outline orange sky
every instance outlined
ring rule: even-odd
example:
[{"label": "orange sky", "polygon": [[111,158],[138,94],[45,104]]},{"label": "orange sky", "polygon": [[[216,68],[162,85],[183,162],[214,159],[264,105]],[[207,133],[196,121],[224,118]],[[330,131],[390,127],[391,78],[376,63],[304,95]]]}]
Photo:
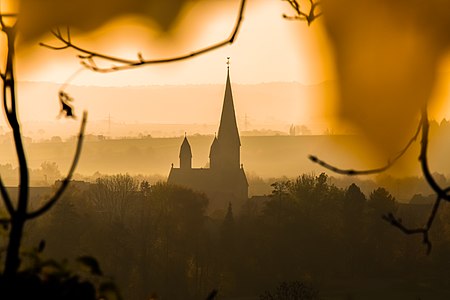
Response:
[{"label": "orange sky", "polygon": [[[309,27],[304,22],[288,21],[282,18],[282,13],[291,13],[291,9],[284,1],[268,0],[248,0],[243,23],[237,39],[235,43],[193,59],[162,65],[147,66],[136,69],[105,74],[83,71],[70,83],[81,85],[119,86],[136,85],[172,85],[224,83],[226,57],[231,56],[232,82],[248,84],[267,82],[293,81],[308,85],[335,79],[332,50],[320,18]],[[171,33],[161,33],[152,24],[139,22],[131,17],[123,18],[105,26],[92,34],[83,36],[74,35],[73,39],[81,46],[109,54],[127,57],[136,57],[137,52],[141,52],[145,58],[159,58],[187,53],[228,37],[234,25],[240,1],[217,0],[195,2],[185,9]],[[17,60],[18,79],[22,81],[48,81],[62,83],[81,67],[74,51],[53,51],[36,45],[31,47],[19,48]],[[439,99],[449,99],[450,58],[446,58],[442,64],[434,98]],[[284,114],[291,116],[287,122],[302,124],[312,121],[299,118],[312,109],[310,107],[288,107],[274,119],[283,119]],[[27,122],[27,116],[35,116],[35,99],[25,99],[21,98],[22,121]],[[439,119],[450,116],[450,104],[441,101],[434,109],[434,116]],[[52,110],[57,110],[57,103],[43,98],[41,107],[52,106]],[[324,101],[310,99],[309,103],[313,106]],[[52,37],[42,38],[46,43],[53,43]],[[292,113],[293,109],[303,111],[296,116]],[[255,110],[264,110],[264,107],[255,107]],[[330,116],[328,110],[322,118]],[[101,118],[106,118],[108,113],[104,112]],[[152,122],[138,119],[137,122]],[[327,95],[332,100],[335,95]],[[91,112],[91,117],[97,113]]]},{"label": "orange sky", "polygon": [[[82,85],[117,86],[146,85],[224,84],[226,71],[226,57],[231,56],[231,74],[233,84],[252,84],[268,82],[293,81],[308,85],[334,79],[331,54],[321,20],[308,27],[305,22],[289,21],[282,18],[283,13],[291,14],[291,9],[284,1],[264,0],[248,0],[241,29],[237,39],[233,44],[189,60],[162,65],[146,66],[136,69],[104,74],[85,70],[72,80],[71,84]],[[72,39],[80,46],[111,55],[134,58],[139,51],[146,58],[160,58],[188,53],[227,38],[233,29],[241,0],[194,1],[183,10],[171,32],[159,32],[155,25],[132,17],[126,17],[106,25],[90,35],[73,35]],[[80,69],[80,64],[74,51],[54,51],[38,46],[37,41],[30,46],[24,47],[19,43],[16,66],[19,81],[45,81],[63,83],[75,72]],[[252,114],[265,115],[264,119],[280,120],[262,125],[266,128],[280,128],[281,122],[288,124],[304,124],[308,122],[323,123],[323,120],[312,120],[304,118],[316,103],[323,100],[313,99],[308,102],[303,99],[302,103],[311,103],[311,107],[286,107],[275,112],[263,106],[255,107],[250,111],[236,111],[240,117],[257,118]],[[23,91],[18,90],[20,109],[22,123],[30,121],[57,121],[54,117],[59,109],[59,103],[53,99],[39,97],[39,92]],[[173,119],[174,114],[169,114],[164,123],[208,123],[221,107],[221,99],[217,98],[218,107],[202,116],[186,113],[193,116],[190,120]],[[110,111],[94,109],[95,100],[76,99],[76,110],[89,109],[91,120],[103,120],[109,116]],[[144,119],[137,115],[133,120],[133,109],[124,109],[125,116],[112,115],[112,119],[148,123],[152,122],[151,115]],[[164,108],[164,102],[154,98],[143,110],[154,111],[158,109],[162,111],[170,111],[171,107]],[[51,44],[55,44],[55,40],[48,36],[39,40]],[[195,95],[187,95],[186,101],[195,101]],[[131,99],[124,106],[133,104]],[[235,101],[247,100],[237,97]],[[254,123],[265,123],[260,119]],[[241,103],[235,103],[239,109]],[[35,105],[38,98],[40,105]]]},{"label": "orange sky", "polygon": [[[318,22],[309,27],[305,23],[287,21],[282,18],[282,14],[291,12],[290,7],[282,1],[266,0],[249,0],[246,9],[243,24],[237,40],[234,44],[190,60],[166,65],[150,66],[138,69],[110,74],[98,74],[84,71],[73,83],[78,84],[117,85],[178,84],[222,83],[225,58],[231,56],[234,83],[252,83],[282,81],[295,81],[307,84],[317,83],[334,78],[330,69],[330,56],[322,25]],[[102,28],[100,32],[86,37],[75,37],[80,45],[104,52],[134,58],[139,50],[146,58],[169,56],[189,52],[195,49],[218,41],[227,37],[233,28],[240,1],[223,1],[196,2],[184,10],[171,34],[162,34],[143,25],[132,24],[133,19],[125,18]],[[59,52],[33,47],[32,51],[22,52],[18,61],[21,80],[40,80],[61,82],[78,68],[78,62],[73,52],[67,51]]]}]

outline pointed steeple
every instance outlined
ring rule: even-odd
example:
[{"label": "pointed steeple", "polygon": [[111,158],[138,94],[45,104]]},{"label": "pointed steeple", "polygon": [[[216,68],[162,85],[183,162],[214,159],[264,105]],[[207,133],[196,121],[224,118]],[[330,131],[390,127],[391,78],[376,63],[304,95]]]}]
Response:
[{"label": "pointed steeple", "polygon": [[238,170],[240,166],[240,148],[241,144],[237,124],[234,106],[229,69],[229,59],[228,57],[227,66],[227,77],[220,123],[217,138],[216,136],[211,146],[210,159],[210,167],[217,170],[221,169],[229,171],[232,170]]},{"label": "pointed steeple", "polygon": [[192,168],[192,154],[190,145],[187,139],[187,138],[186,134],[185,137],[180,148],[180,156],[179,154],[180,162],[180,168],[184,169],[188,169]]},{"label": "pointed steeple", "polygon": [[225,91],[224,99],[221,117],[220,124],[218,132],[218,140],[222,142],[231,143],[235,143],[240,146],[241,145],[239,135],[235,113],[231,84],[229,72],[229,63],[228,61],[227,72],[227,77]]}]

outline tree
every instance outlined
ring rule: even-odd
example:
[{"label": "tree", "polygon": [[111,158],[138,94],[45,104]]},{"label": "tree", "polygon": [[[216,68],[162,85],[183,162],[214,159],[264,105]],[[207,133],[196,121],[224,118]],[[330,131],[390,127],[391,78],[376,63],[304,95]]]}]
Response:
[{"label": "tree", "polygon": [[98,178],[92,188],[91,188],[88,196],[95,210],[100,213],[104,214],[109,223],[117,222],[124,224],[126,214],[131,213],[130,208],[137,195],[139,187],[138,181],[127,174],[117,174],[119,175],[106,176]]},{"label": "tree", "polygon": [[366,213],[366,207],[367,203],[365,195],[364,195],[356,184],[352,183],[346,190],[344,195],[342,211],[343,225],[343,230],[342,237],[346,264],[351,275],[357,277],[365,259],[363,245],[367,239],[367,235],[372,234],[367,230]]},{"label": "tree", "polygon": [[[203,240],[206,234],[204,230],[205,214],[208,200],[204,194],[197,193],[189,189],[164,183],[153,184],[144,204],[148,213],[145,217],[151,225],[144,230],[150,230],[153,242],[149,243],[153,256],[158,260],[152,261],[153,269],[158,268],[160,272],[151,274],[151,281],[164,298],[177,299],[188,291],[188,280],[192,279],[194,288],[191,292],[198,297],[204,293],[199,282],[202,276],[207,270],[201,258],[207,250],[203,246]],[[184,251],[176,251],[181,248]]]},{"label": "tree", "polygon": [[381,187],[373,191],[370,195],[368,202],[369,207],[373,209],[375,213],[380,215],[384,214],[388,212],[395,212],[396,210],[395,198],[385,189]]},{"label": "tree", "polygon": [[343,211],[344,209],[344,215],[350,220],[355,220],[361,218],[363,213],[366,200],[365,196],[360,189],[356,184],[352,183],[347,189],[345,193],[344,204]]}]

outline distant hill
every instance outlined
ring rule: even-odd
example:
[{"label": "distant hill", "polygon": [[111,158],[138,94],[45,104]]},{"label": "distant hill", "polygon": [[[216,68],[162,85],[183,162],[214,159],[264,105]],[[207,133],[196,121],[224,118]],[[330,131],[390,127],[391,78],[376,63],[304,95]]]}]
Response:
[{"label": "distant hill", "polygon": [[[357,136],[325,136],[247,136],[241,137],[241,160],[247,173],[264,177],[279,177],[283,176],[294,177],[304,173],[320,173],[325,169],[309,161],[308,155],[313,154],[339,166],[347,168],[365,168],[379,166],[386,160],[375,161],[371,156],[370,146]],[[91,175],[96,172],[107,174],[121,173],[140,174],[160,174],[166,176],[170,169],[172,162],[177,167],[179,162],[179,149],[183,137],[171,138],[113,139],[106,141],[93,136],[86,138],[77,172],[86,175]],[[43,161],[56,162],[63,175],[71,162],[75,146],[75,141],[62,142],[56,140],[52,142],[38,143],[26,143],[26,149],[30,168],[38,168]],[[208,163],[209,151],[214,135],[209,136],[189,136],[193,154],[193,167],[206,167]],[[16,158],[11,141],[5,140],[0,148],[1,164],[10,163],[16,166]],[[413,150],[405,159],[415,162],[416,154]],[[417,170],[413,174],[420,174]]]},{"label": "distant hill", "polygon": [[[417,159],[419,151],[419,143],[415,143],[402,160],[389,172],[373,176],[339,176],[309,161],[308,155],[316,155],[330,163],[343,168],[365,169],[383,166],[388,158],[375,158],[371,147],[363,138],[352,135],[313,135],[309,136],[241,136],[241,161],[251,184],[250,191],[257,194],[270,193],[270,184],[277,178],[285,177],[294,178],[305,173],[318,175],[323,171],[336,178],[332,181],[345,188],[355,181],[367,195],[377,186],[383,186],[389,189],[395,196],[403,201],[408,201],[413,195],[421,193],[425,196],[431,193],[429,187],[419,177],[421,173]],[[150,176],[152,181],[167,178],[172,163],[177,167],[179,163],[179,151],[183,137],[165,138],[144,138],[110,139],[90,135],[86,138],[76,173],[93,178],[101,174],[125,174]],[[61,174],[66,174],[72,159],[76,144],[73,139],[65,142],[54,138],[53,141],[36,143],[28,139],[24,141],[30,169],[39,169],[43,162],[56,163]],[[450,146],[445,138],[432,138],[430,148],[430,165],[433,172],[439,172],[447,177],[437,176],[438,181],[446,184],[450,168],[450,162],[447,156]],[[193,167],[207,167],[210,148],[214,135],[208,136],[189,136],[193,157]],[[1,136],[0,141],[0,165],[11,164],[13,168],[18,164],[11,139]],[[40,172],[31,172],[31,183],[40,185],[44,182],[51,182]],[[11,186],[17,184],[17,179],[13,179],[16,172],[2,172],[2,178],[6,185]],[[399,176],[414,176],[400,179]],[[5,166],[5,170],[11,170],[11,167]]]}]

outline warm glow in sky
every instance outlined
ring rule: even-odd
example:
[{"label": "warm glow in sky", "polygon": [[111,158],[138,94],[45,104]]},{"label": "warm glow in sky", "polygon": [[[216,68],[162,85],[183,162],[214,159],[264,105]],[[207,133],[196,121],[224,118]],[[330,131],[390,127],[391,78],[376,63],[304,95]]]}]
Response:
[{"label": "warm glow in sky", "polygon": [[[272,0],[249,0],[246,6],[243,22],[236,41],[232,44],[192,59],[168,64],[146,66],[130,70],[104,74],[83,70],[69,83],[78,85],[119,86],[214,84],[225,84],[226,58],[230,56],[232,84],[254,84],[270,82],[298,82],[305,85],[313,85],[334,79],[331,51],[320,19],[309,27],[305,22],[283,20],[282,13],[291,14],[293,10],[285,2]],[[135,58],[140,51],[146,59],[181,55],[226,39],[234,28],[241,0],[219,0],[215,1],[192,1],[182,12],[170,32],[160,32],[155,24],[128,16],[108,24],[88,35],[73,34],[72,39],[78,46],[115,56]],[[136,107],[130,98],[122,105],[120,116],[112,106],[99,110],[95,99],[76,99],[76,110],[89,109],[90,120],[103,120],[112,114],[112,119],[121,122],[162,123],[201,123],[215,124],[220,114],[222,96],[218,96],[213,110],[199,109],[194,95],[186,95],[187,108],[182,108],[184,118],[175,117],[181,113],[175,111],[162,99],[153,99],[143,106]],[[54,45],[59,45],[50,35],[25,46],[19,43],[17,61],[17,76],[19,81],[30,81],[63,83],[81,68],[77,53],[71,50],[55,51],[38,46],[39,41]],[[239,95],[235,95],[238,119],[247,118],[265,128],[288,130],[289,124],[304,124],[318,128],[316,133],[322,133],[327,126],[324,115],[329,115],[329,109],[321,116],[317,116],[318,104],[324,104],[325,92],[319,92],[321,99],[301,99],[292,106],[284,107],[277,105],[278,100],[275,95],[271,104],[248,107],[248,101],[258,99],[239,99]],[[39,91],[19,91],[21,119],[24,123],[28,121],[54,121],[59,108],[57,98],[42,97]],[[150,112],[142,118],[142,111]],[[195,110],[195,115],[187,110]],[[38,98],[40,105],[35,105]]]},{"label": "warm glow in sky", "polygon": [[[291,14],[292,10],[286,2],[274,0],[249,0],[245,10],[243,23],[237,39],[233,44],[189,60],[167,64],[146,66],[130,70],[104,74],[83,70],[70,83],[77,85],[88,85],[109,86],[152,85],[224,84],[226,57],[231,57],[232,83],[237,84],[253,84],[269,82],[298,82],[305,85],[318,84],[336,79],[332,50],[321,17],[308,27],[305,22],[289,21],[282,18],[282,13]],[[194,1],[184,9],[170,32],[160,32],[155,24],[129,17],[123,17],[88,35],[72,34],[76,45],[103,53],[122,57],[135,58],[140,51],[146,59],[162,58],[184,54],[223,40],[229,36],[235,24],[240,1],[217,0],[213,1]],[[75,52],[70,50],[54,51],[38,46],[37,40],[32,46],[18,44],[17,71],[19,81],[43,81],[63,83],[81,68]],[[324,90],[320,99],[299,99],[298,105],[273,111],[261,105],[250,110],[236,112],[241,119],[244,114],[252,118],[252,113],[267,114],[266,119],[272,119],[286,127],[290,124],[305,124],[309,126],[320,123],[321,128],[340,128],[331,117],[334,107],[334,90]],[[46,121],[58,111],[58,103],[53,99],[40,99],[37,93],[35,99],[20,98],[21,117],[24,122],[41,118]],[[441,65],[433,98],[436,104],[432,112],[437,119],[450,116],[450,104],[441,100],[449,98],[450,59],[446,58]],[[206,122],[218,114],[221,99],[217,98],[217,109],[202,116],[197,115],[189,120],[174,119],[174,114],[167,116],[166,123],[185,122],[198,123]],[[133,115],[132,109],[126,110],[126,118],[112,114],[115,119],[127,122],[152,122],[152,115],[145,118]],[[150,111],[171,111],[160,99],[152,99],[147,106],[138,108]],[[90,111],[91,120],[105,119],[110,113],[106,110],[96,111],[89,105],[85,105]],[[52,36],[42,38],[46,43],[58,45]],[[133,106],[132,99],[123,104]],[[36,107],[36,98],[41,105]],[[275,95],[272,102],[278,102]],[[323,115],[317,114],[322,109]]]},{"label": "warm glow in sky", "polygon": [[[320,21],[309,27],[304,23],[283,20],[282,13],[291,13],[291,9],[285,2],[270,0],[250,0],[247,5],[243,22],[238,38],[234,44],[187,61],[146,67],[112,74],[98,74],[87,71],[81,73],[72,83],[77,84],[114,85],[144,85],[222,83],[226,56],[230,56],[233,70],[233,81],[237,83],[254,83],[280,81],[296,81],[305,84],[318,83],[333,78],[330,66],[330,56],[324,32]],[[124,18],[104,27],[100,31],[88,36],[81,37],[73,36],[79,45],[105,53],[126,57],[136,57],[137,52],[141,52],[145,58],[164,57],[186,53],[227,38],[234,27],[240,1],[222,1],[195,2],[185,9],[174,28],[169,34],[161,33],[145,24],[138,24],[133,18]],[[54,52],[37,46],[27,52],[22,51],[18,61],[21,80],[46,81],[62,82],[80,67],[73,51]],[[51,43],[51,38],[45,41]]]}]

